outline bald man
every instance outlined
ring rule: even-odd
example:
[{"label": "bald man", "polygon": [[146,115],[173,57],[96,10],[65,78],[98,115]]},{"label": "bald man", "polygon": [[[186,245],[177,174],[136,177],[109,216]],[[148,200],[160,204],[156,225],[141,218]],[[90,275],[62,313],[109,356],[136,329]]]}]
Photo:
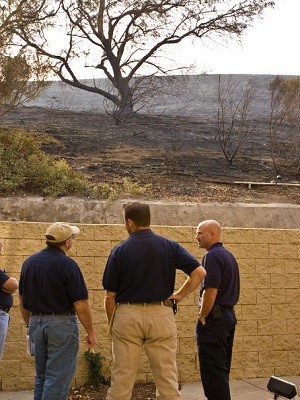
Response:
[{"label": "bald man", "polygon": [[231,400],[229,382],[233,344],[236,322],[237,324],[234,308],[239,298],[240,287],[239,270],[237,262],[233,254],[224,248],[220,240],[221,236],[221,226],[216,220],[207,220],[200,223],[197,228],[196,235],[196,239],[199,243],[199,247],[207,250],[203,258],[202,263],[206,271],[206,276],[203,281],[200,288],[199,307],[199,314],[196,328],[198,352],[200,368],[200,373],[205,395],[208,400]]}]

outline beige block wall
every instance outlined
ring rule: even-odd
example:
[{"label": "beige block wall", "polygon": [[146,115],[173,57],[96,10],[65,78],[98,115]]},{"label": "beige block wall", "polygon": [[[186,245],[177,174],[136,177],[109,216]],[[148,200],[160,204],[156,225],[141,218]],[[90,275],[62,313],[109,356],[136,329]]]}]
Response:
[{"label": "beige block wall", "polygon": [[[299,375],[300,371],[300,230],[255,229],[223,228],[222,242],[236,255],[240,266],[241,280],[241,297],[236,309],[238,319],[231,378],[236,379],[259,377]],[[108,376],[111,361],[110,340],[106,334],[107,328],[103,305],[104,296],[101,280],[107,258],[113,246],[128,236],[122,225],[80,225],[81,233],[69,253],[80,265],[88,286],[98,341],[95,351],[100,353],[105,359],[105,369]],[[0,389],[7,390],[29,389],[33,387],[34,379],[34,358],[26,355],[26,330],[18,309],[18,294],[14,298],[14,306],[11,312],[11,320],[3,358],[0,362]],[[0,222],[0,240],[5,245],[4,254],[0,256],[0,268],[5,267],[9,274],[18,278],[23,260],[30,255],[44,247],[44,232],[49,224],[43,223],[15,222]],[[199,373],[194,335],[197,312],[197,301],[198,293],[193,293],[181,303],[176,317],[178,328],[178,359],[179,377],[181,382],[198,381]],[[152,226],[155,232],[178,241],[190,251],[200,260],[203,254],[194,240],[195,227]],[[84,332],[81,327],[81,343],[76,382],[81,385],[86,379],[86,365],[84,357]],[[147,360],[143,355],[137,379],[144,381],[153,379]],[[184,281],[185,277],[180,271],[177,275],[177,287]]]}]

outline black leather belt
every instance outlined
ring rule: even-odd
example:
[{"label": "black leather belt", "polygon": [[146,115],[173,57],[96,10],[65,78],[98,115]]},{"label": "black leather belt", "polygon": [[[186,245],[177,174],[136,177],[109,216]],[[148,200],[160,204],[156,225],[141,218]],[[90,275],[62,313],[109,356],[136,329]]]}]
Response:
[{"label": "black leather belt", "polygon": [[54,313],[46,312],[48,313],[38,312],[32,312],[31,315],[34,316],[43,316],[47,315],[56,316],[68,316],[75,315],[75,312],[63,313]]},{"label": "black leather belt", "polygon": [[0,310],[4,311],[8,313],[10,310],[10,309],[11,308],[7,307],[0,306]]}]

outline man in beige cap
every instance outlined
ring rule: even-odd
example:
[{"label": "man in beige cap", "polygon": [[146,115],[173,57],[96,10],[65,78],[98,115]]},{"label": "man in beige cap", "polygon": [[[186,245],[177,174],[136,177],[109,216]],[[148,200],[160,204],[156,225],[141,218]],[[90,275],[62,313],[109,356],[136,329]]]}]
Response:
[{"label": "man in beige cap", "polygon": [[79,332],[76,314],[87,332],[86,339],[87,348],[92,348],[96,342],[90,307],[88,300],[88,291],[80,269],[76,262],[66,254],[71,247],[76,235],[80,233],[79,227],[60,222],[56,222],[48,227],[45,235],[47,247],[26,259],[22,267],[19,285],[20,305],[23,318],[29,329],[29,335],[35,350],[35,363],[36,371],[34,395],[34,400],[67,400],[70,384],[76,370],[77,356],[79,345]]}]

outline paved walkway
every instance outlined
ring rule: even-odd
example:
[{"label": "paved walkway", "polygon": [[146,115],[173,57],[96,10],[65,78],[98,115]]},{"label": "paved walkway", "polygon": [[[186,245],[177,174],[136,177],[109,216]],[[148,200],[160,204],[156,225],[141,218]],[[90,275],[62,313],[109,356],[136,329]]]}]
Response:
[{"label": "paved walkway", "polygon": [[[232,400],[270,400],[274,398],[274,395],[267,390],[267,385],[270,378],[257,378],[257,379],[233,380],[230,385],[231,389],[231,396]],[[196,382],[183,385],[181,392],[182,392],[182,400],[204,400],[207,398],[204,396],[203,389],[201,383]],[[289,382],[295,384],[297,388],[299,394],[300,386],[300,375],[295,377],[282,377],[280,378],[286,380]],[[295,399],[300,399],[298,395]]]},{"label": "paved walkway", "polygon": [[[236,380],[231,381],[231,388],[232,400],[270,400],[275,398],[267,389],[267,384],[270,378],[258,378],[256,379],[246,379],[242,381]],[[182,400],[205,400],[201,383],[199,382],[184,384],[181,391],[182,393]],[[33,400],[33,391],[20,391],[18,392],[0,392],[0,400]],[[284,377],[280,378],[294,384],[295,384],[299,393],[300,387],[300,376],[296,376],[292,377]],[[300,399],[297,395],[295,399]]]}]

